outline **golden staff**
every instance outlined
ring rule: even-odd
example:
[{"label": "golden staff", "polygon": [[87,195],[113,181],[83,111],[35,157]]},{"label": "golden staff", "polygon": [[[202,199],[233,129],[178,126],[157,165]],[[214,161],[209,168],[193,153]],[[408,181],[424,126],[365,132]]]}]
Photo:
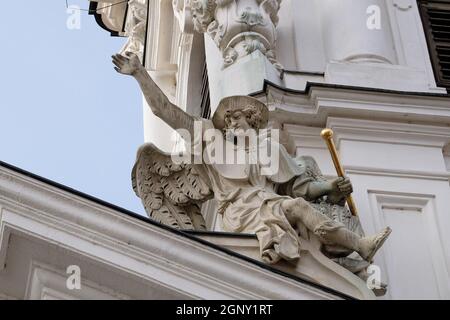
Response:
[{"label": "golden staff", "polygon": [[[340,161],[338,153],[335,145],[333,139],[333,132],[331,129],[327,128],[323,130],[322,129],[321,136],[325,141],[327,145],[329,150],[335,167],[338,175],[340,177],[345,177],[345,173]],[[358,216],[357,210],[353,199],[351,195],[349,195],[346,199],[350,211],[354,216]]]}]

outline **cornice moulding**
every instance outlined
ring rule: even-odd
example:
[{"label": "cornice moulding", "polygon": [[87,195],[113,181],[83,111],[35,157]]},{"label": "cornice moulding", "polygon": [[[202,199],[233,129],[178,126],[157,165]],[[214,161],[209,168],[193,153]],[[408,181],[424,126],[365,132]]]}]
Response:
[{"label": "cornice moulding", "polygon": [[123,36],[124,32],[123,28],[126,17],[126,12],[129,4],[120,0],[104,0],[102,1],[90,1],[89,14],[94,15],[97,22],[102,28],[110,32],[112,36]]},{"label": "cornice moulding", "polygon": [[285,124],[308,125],[325,127],[328,117],[346,117],[384,121],[397,121],[401,123],[413,123],[443,126],[450,126],[450,96],[446,95],[408,92],[389,92],[356,87],[355,88],[308,83],[306,89],[302,91],[298,91],[273,85],[266,82],[264,90],[251,95],[262,98],[266,96],[273,120],[277,120]]},{"label": "cornice moulding", "polygon": [[417,179],[432,180],[441,181],[448,183],[450,178],[450,172],[432,171],[405,170],[401,170],[395,169],[391,170],[384,168],[379,168],[356,166],[343,166],[347,174],[371,175],[375,176],[390,177],[402,178]]},{"label": "cornice moulding", "polygon": [[338,146],[342,140],[347,140],[373,142],[400,144],[407,145],[444,148],[450,141],[450,127],[446,126],[436,126],[406,123],[389,122],[343,118],[329,117],[327,121],[327,127],[333,128]]},{"label": "cornice moulding", "polygon": [[157,281],[177,284],[177,289],[184,297],[223,299],[336,299],[335,295],[324,292],[314,287],[277,274],[183,236],[152,224],[147,223],[45,184],[0,166],[0,252],[0,264],[3,269],[7,251],[9,234],[13,233],[41,239],[79,253],[89,258],[132,273],[148,281]]}]

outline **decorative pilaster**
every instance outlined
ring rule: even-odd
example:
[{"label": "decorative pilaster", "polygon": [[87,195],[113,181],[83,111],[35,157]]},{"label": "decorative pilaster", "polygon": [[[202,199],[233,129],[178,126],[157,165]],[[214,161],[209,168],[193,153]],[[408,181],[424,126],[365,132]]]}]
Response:
[{"label": "decorative pilaster", "polygon": [[129,52],[136,54],[143,62],[143,57],[145,42],[146,31],[147,9],[147,0],[130,0],[128,3],[128,13],[126,18],[125,31],[125,35],[129,37],[124,47],[120,51],[121,55],[126,53]]},{"label": "decorative pilaster", "polygon": [[280,8],[280,4],[282,0],[190,0],[190,7],[194,24],[196,31],[203,33],[207,33],[213,40],[222,54],[223,58],[223,69],[233,64],[238,60],[258,50],[265,55],[270,62],[280,71],[282,67],[277,61],[275,53],[275,46],[277,38],[276,28],[278,21],[278,12]]},{"label": "decorative pilaster", "polygon": [[329,61],[333,61],[355,63],[379,63],[393,65],[397,64],[397,59],[389,15],[385,0],[324,0],[320,2],[322,15],[322,25],[326,50]]}]

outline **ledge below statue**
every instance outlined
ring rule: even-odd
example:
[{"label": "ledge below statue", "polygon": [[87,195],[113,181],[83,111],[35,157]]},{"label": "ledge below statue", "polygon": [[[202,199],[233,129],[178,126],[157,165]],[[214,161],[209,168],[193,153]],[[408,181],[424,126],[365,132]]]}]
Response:
[{"label": "ledge below statue", "polygon": [[[271,266],[274,268],[284,272],[338,291],[357,299],[368,300],[376,299],[375,294],[369,289],[364,281],[346,269],[342,267],[328,258],[319,250],[320,242],[312,234],[310,242],[302,238],[302,245],[301,258],[294,264],[283,261]],[[197,236],[202,239],[240,254],[261,262],[258,242],[256,236],[244,234],[237,234],[217,232],[205,232],[189,231],[188,233]]]}]

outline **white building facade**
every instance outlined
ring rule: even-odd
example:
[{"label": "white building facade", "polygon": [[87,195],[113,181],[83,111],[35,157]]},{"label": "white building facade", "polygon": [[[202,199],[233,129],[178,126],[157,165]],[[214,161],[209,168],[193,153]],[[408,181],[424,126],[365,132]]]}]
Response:
[{"label": "white building facade", "polygon": [[[353,183],[355,200],[363,227],[370,234],[388,225],[394,231],[374,261],[380,267],[382,280],[390,285],[384,299],[450,299],[450,95],[450,1],[373,0],[133,0],[123,3],[117,0],[100,1],[91,1],[91,12],[101,26],[116,36],[129,37],[123,50],[138,53],[148,71],[172,102],[191,114],[209,118],[222,98],[234,95],[251,95],[268,104],[271,127],[280,129],[285,143],[292,155],[309,155],[315,158],[324,174],[331,176],[336,175],[328,149],[319,134],[326,127],[332,129],[345,171]],[[150,225],[141,226],[130,218],[85,202],[83,219],[110,219],[110,223],[123,224],[97,231],[98,222],[93,221],[86,231],[87,238],[115,241],[101,235],[116,230],[122,244],[130,241],[138,247],[132,252],[124,247],[123,252],[97,252],[86,243],[75,245],[67,252],[100,261],[112,261],[120,254],[135,259],[125,266],[115,265],[110,269],[123,277],[133,274],[138,288],[140,279],[163,293],[160,297],[175,298],[275,298],[307,299],[323,298],[340,299],[346,295],[358,298],[374,298],[346,275],[340,274],[341,284],[320,284],[336,289],[330,292],[254,266],[241,258],[231,258],[201,243]],[[220,219],[212,202],[204,206],[203,211],[210,233],[198,237],[251,258],[255,239],[227,237],[221,233]],[[144,101],[143,105],[145,140],[168,152],[178,147],[180,140],[169,127],[153,115]],[[39,220],[20,213],[42,203],[33,203],[22,208],[15,203],[14,210],[2,209],[2,244],[10,233],[17,247],[28,232],[26,226]],[[173,279],[175,271],[164,273],[160,284],[154,274],[145,269],[150,265],[160,271],[153,261],[172,261],[182,269],[195,270],[195,285],[186,283],[186,278]],[[82,210],[68,197],[58,207],[41,210],[68,214],[58,218],[70,220],[72,229],[77,223],[76,210]],[[93,297],[108,293],[110,297],[137,298],[116,283],[107,284],[108,290],[100,290],[91,275]],[[51,290],[44,291],[31,288],[16,294],[2,292],[16,298],[51,295]],[[56,228],[50,241],[72,241],[56,231],[59,222],[48,219],[44,228]],[[145,247],[159,240],[143,240],[158,235],[174,242],[162,249]],[[238,278],[233,278],[234,271],[253,275],[240,286]],[[47,262],[36,263],[35,277],[45,273]],[[188,245],[191,252],[206,254],[197,260],[184,254]],[[137,229],[143,237],[127,240],[124,234],[135,234]],[[11,172],[6,169],[0,176],[11,183]],[[33,182],[22,177],[19,182],[31,189]],[[209,276],[219,280],[217,287],[208,283]],[[138,298],[155,298],[155,294],[143,293]],[[3,198],[0,207],[8,208],[8,199]],[[14,197],[13,186],[8,185],[10,197]],[[54,192],[35,184],[43,192]],[[63,289],[58,295],[71,295]],[[24,202],[34,200],[26,194]],[[0,252],[5,253],[7,248],[2,246]]]},{"label": "white building facade", "polygon": [[[320,131],[326,127],[332,128],[344,167],[354,186],[354,196],[365,232],[372,233],[389,224],[394,231],[374,263],[381,267],[383,280],[390,284],[386,298],[425,298],[450,299],[450,186],[450,138],[449,59],[450,1],[380,0],[294,0],[261,1],[257,0],[197,1],[142,0],[148,11],[148,30],[143,36],[143,60],[150,73],[173,102],[191,114],[206,115],[205,104],[210,105],[210,115],[223,97],[234,95],[252,95],[267,103],[270,109],[272,126],[281,129],[295,155],[312,155],[326,175],[336,175],[328,150],[320,137]],[[176,137],[166,125],[152,115],[150,109],[144,104],[145,140],[154,143],[163,150],[173,151]],[[210,205],[203,209],[211,230],[220,230],[220,217],[216,217],[214,206]],[[110,22],[107,12],[100,16]],[[250,28],[242,28],[245,19]],[[125,29],[121,35],[129,35]]]},{"label": "white building facade", "polygon": [[[433,29],[434,24],[449,25],[450,5],[447,1],[383,0],[293,0],[271,1],[244,0],[222,1],[156,1],[148,0],[148,29],[144,53],[146,67],[173,102],[189,112],[199,115],[205,93],[209,93],[211,114],[222,97],[234,95],[252,95],[267,103],[271,111],[272,125],[283,130],[295,145],[295,154],[314,156],[325,174],[336,175],[328,150],[320,137],[320,131],[326,127],[333,129],[344,167],[354,186],[354,196],[363,226],[367,233],[372,233],[389,224],[394,231],[374,263],[381,267],[383,280],[390,284],[386,298],[450,298],[450,189],[449,185],[450,155],[450,100],[447,93],[449,74],[448,48],[438,51],[432,42],[441,40],[439,30]],[[173,150],[173,142],[166,138],[171,129],[153,116],[144,102],[145,139],[168,151]],[[204,209],[211,230],[220,230],[220,224],[213,208]],[[256,26],[249,31],[239,25],[246,16]],[[441,57],[440,65],[434,65],[436,56]],[[206,72],[208,91],[202,78]]]},{"label": "white building facade", "polygon": [[[274,269],[195,236],[166,227],[151,220],[6,164],[0,161],[0,300],[32,299],[37,300],[128,300],[132,299],[171,300],[213,299],[226,300],[306,299],[323,300],[347,299],[351,297],[341,293]],[[241,237],[239,241],[253,245],[254,237]]]}]

